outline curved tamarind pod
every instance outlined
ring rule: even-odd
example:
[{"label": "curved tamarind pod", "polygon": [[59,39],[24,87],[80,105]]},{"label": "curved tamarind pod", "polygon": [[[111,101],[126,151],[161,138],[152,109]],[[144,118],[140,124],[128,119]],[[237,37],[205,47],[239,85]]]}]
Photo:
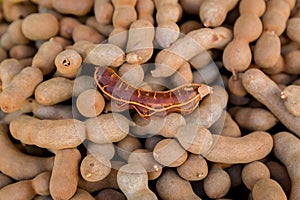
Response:
[{"label": "curved tamarind pod", "polygon": [[198,105],[199,101],[212,92],[212,88],[204,84],[186,84],[170,90],[166,91],[159,91],[155,92],[143,90],[133,86],[129,84],[123,80],[110,68],[99,67],[95,70],[94,78],[98,86],[107,98],[111,99],[115,101],[117,105],[122,106],[127,106],[136,110],[141,117],[147,119],[153,116],[156,117],[162,117],[169,113],[174,112],[179,112],[183,114],[188,114],[192,112]]}]

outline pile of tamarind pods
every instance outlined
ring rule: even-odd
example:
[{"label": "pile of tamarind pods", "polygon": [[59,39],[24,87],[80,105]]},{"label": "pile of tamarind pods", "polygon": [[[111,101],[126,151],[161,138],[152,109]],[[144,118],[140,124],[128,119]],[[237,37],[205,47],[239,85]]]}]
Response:
[{"label": "pile of tamarind pods", "polygon": [[102,200],[194,200],[207,199],[300,200],[300,1],[294,0],[45,0],[1,0],[0,5],[0,194],[0,199],[37,200],[87,200],[91,199]]}]

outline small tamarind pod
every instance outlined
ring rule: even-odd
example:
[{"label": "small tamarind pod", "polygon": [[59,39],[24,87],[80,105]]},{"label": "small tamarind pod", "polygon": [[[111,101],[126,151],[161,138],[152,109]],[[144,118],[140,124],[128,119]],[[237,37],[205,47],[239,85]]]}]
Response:
[{"label": "small tamarind pod", "polygon": [[112,20],[113,12],[114,12],[114,8],[110,0],[94,0],[94,9],[95,17],[97,21],[98,22],[102,24],[111,24]]},{"label": "small tamarind pod", "polygon": [[243,183],[242,180],[241,176],[242,170],[242,165],[240,164],[236,164],[238,165],[233,165],[230,167],[226,169],[226,170],[230,177],[231,181],[231,188],[234,188],[241,185]]},{"label": "small tamarind pod", "polygon": [[[214,134],[221,134],[223,127],[225,123],[226,110],[223,110],[220,116],[215,122],[209,129],[210,132]],[[235,134],[234,132],[233,135]]]},{"label": "small tamarind pod", "polygon": [[8,40],[13,44],[27,44],[29,43],[29,39],[25,36],[22,30],[22,26],[23,26],[24,21],[25,20],[20,19],[13,21],[8,27],[7,32],[4,34],[8,34]]},{"label": "small tamarind pod", "polygon": [[299,48],[299,44],[297,42],[293,41],[289,41],[288,43],[284,44],[281,45],[281,53],[282,55],[286,55],[288,53],[292,51],[300,49]]},{"label": "small tamarind pod", "polygon": [[119,169],[117,176],[118,185],[119,185],[122,192],[126,195],[127,199],[131,200],[144,198],[145,199],[151,199],[156,200],[157,198],[155,194],[148,187],[148,177],[145,168],[138,164],[134,163],[130,163],[123,166]]},{"label": "small tamarind pod", "polygon": [[180,34],[180,29],[176,22],[180,20],[182,15],[182,9],[180,5],[177,0],[173,1],[162,0],[158,1],[159,0],[154,0],[155,6],[157,10],[156,17],[157,26],[155,38],[157,42],[161,47],[166,48],[170,46],[173,42],[177,40]]},{"label": "small tamarind pod", "polygon": [[299,105],[300,100],[299,98],[300,86],[294,85],[290,85],[286,87],[285,87],[281,93],[281,98],[284,102],[284,105],[287,110],[292,114],[297,117],[300,117],[300,103]]},{"label": "small tamarind pod", "polygon": [[10,22],[13,21],[17,20],[23,17],[23,18],[27,16],[32,13],[36,13],[37,11],[37,7],[32,2],[23,0],[18,2],[7,1],[3,1],[2,5],[3,7],[3,15],[5,19],[6,20]]},{"label": "small tamarind pod", "polygon": [[112,22],[114,29],[110,34],[108,39],[109,43],[114,44],[124,49],[126,48],[127,36],[127,31],[133,21],[134,22],[137,18],[137,11],[136,13],[135,7],[137,0],[120,1],[116,0],[111,1],[114,7],[113,17],[112,18]]},{"label": "small tamarind pod", "polygon": [[72,33],[72,37],[73,41],[82,41],[80,40],[90,41],[95,44],[98,44],[105,40],[105,37],[100,34],[93,28],[87,25],[80,24],[75,26]]},{"label": "small tamarind pod", "polygon": [[81,199],[90,200],[94,200],[95,198],[88,192],[82,189],[78,188],[76,191],[76,194],[75,192],[74,196],[71,197],[70,200],[83,200]]},{"label": "small tamarind pod", "polygon": [[30,180],[23,180],[6,186],[0,190],[0,198],[3,199],[19,199],[21,200],[32,199],[37,195],[49,195],[49,186],[50,172],[43,172],[38,175],[34,178]]},{"label": "small tamarind pod", "polygon": [[91,17],[87,18],[86,23],[85,21],[86,25],[87,25],[94,28],[95,29],[102,35],[106,37],[108,37],[113,30],[114,28],[112,24],[102,24],[96,21],[96,20],[95,16],[89,16]]},{"label": "small tamarind pod", "polygon": [[43,76],[40,70],[36,68],[32,67],[27,67],[22,70],[16,75],[14,77],[6,88],[1,92],[0,97],[0,103],[2,111],[7,112],[13,112],[21,108],[29,97],[33,94],[34,91],[36,86],[43,80]]},{"label": "small tamarind pod", "polygon": [[242,84],[241,77],[242,73],[238,73],[236,76],[232,75],[230,77],[228,80],[228,88],[231,93],[237,96],[244,96],[248,93],[247,92],[244,88]]},{"label": "small tamarind pod", "polygon": [[111,189],[107,188],[109,189],[104,189],[100,191],[96,194],[94,198],[96,199],[94,200],[105,200],[103,199],[110,200],[126,200],[126,199],[125,195],[117,190],[113,189]]},{"label": "small tamarind pod", "polygon": [[72,45],[72,41],[69,39],[67,39],[63,37],[59,36],[55,36],[55,37],[50,38],[50,40],[58,43],[62,45],[61,46],[64,48],[67,48],[71,46]]},{"label": "small tamarind pod", "polygon": [[2,90],[4,90],[9,84],[15,75],[17,75],[23,68],[23,67],[18,60],[13,58],[8,58],[10,59],[6,59],[0,63],[0,77],[2,84]]},{"label": "small tamarind pod", "polygon": [[171,81],[175,88],[176,87],[180,87],[178,86],[182,85],[189,83],[192,83],[193,81],[193,73],[190,65],[189,62],[185,62],[171,77]]},{"label": "small tamarind pod", "polygon": [[[182,34],[186,34],[192,31],[202,28],[202,23],[201,25],[198,21],[194,20],[189,20],[185,22],[180,25],[180,31]],[[201,1],[203,0],[199,0]]]},{"label": "small tamarind pod", "polygon": [[118,190],[119,188],[119,186],[117,182],[117,173],[121,166],[125,165],[125,163],[121,161],[111,161],[112,168],[110,173],[107,177],[102,180],[95,182],[89,182],[85,180],[80,176],[79,177],[78,183],[78,187],[83,189],[89,192],[89,193],[93,193],[101,190],[109,188]]},{"label": "small tamarind pod", "polygon": [[[158,134],[164,137],[168,138],[172,138],[176,136],[177,132],[178,129],[182,126],[186,125],[185,119],[184,118],[181,114],[177,113],[171,113],[164,118],[165,119],[160,119],[161,121],[162,126],[157,126],[156,128],[158,131],[157,135]],[[155,134],[155,129],[154,132],[149,132]],[[157,129],[158,128],[160,129]]]},{"label": "small tamarind pod", "polygon": [[175,171],[171,169],[167,169],[158,179],[156,183],[156,190],[158,194],[162,199],[169,200],[176,200],[185,199],[196,200],[200,200],[201,198],[196,195],[193,190],[190,182],[180,177]]},{"label": "small tamarind pod", "polygon": [[36,52],[36,49],[33,47],[26,45],[16,45],[9,50],[9,55],[11,58],[22,59],[30,57],[33,57]]},{"label": "small tamarind pod", "polygon": [[298,171],[299,167],[299,154],[300,140],[290,132],[278,132],[280,133],[276,133],[273,137],[274,141],[274,147],[273,151],[275,156],[284,164],[287,169],[289,176],[291,180],[291,189],[289,199],[294,200],[298,199],[300,196],[300,189],[299,191],[300,186],[299,175]]},{"label": "small tamarind pod", "polygon": [[[262,31],[262,23],[259,18],[263,13],[265,9],[266,5],[265,6],[265,1],[260,0],[252,1],[246,0],[242,0],[239,6],[241,14],[235,22],[234,27],[234,39],[228,44],[224,50],[223,55],[223,59],[224,65],[227,70],[232,72],[235,77],[237,72],[241,72],[247,69],[251,63],[252,57],[251,51],[248,43],[255,41],[260,35]],[[252,9],[248,10],[248,7]],[[255,27],[255,29],[252,28]]]},{"label": "small tamarind pod", "polygon": [[69,119],[73,118],[72,107],[73,106],[57,104],[52,106],[44,106],[38,103],[34,100],[33,100],[31,104],[31,110],[34,116],[35,117],[41,119],[49,119],[53,120],[62,119]]},{"label": "small tamarind pod", "polygon": [[93,155],[94,154],[101,154],[109,160],[110,160],[114,157],[115,153],[114,143],[99,144],[89,141],[87,143],[87,151],[88,153]]},{"label": "small tamarind pod", "polygon": [[[233,34],[234,32],[234,37],[245,40],[245,41],[250,42],[254,41],[259,37],[262,32],[262,24],[259,17],[256,17],[252,14],[251,14],[245,13],[247,14],[242,14],[236,21],[234,25]],[[256,30],[251,29],[250,27],[256,27]]]},{"label": "small tamarind pod", "polygon": [[137,135],[141,136],[147,134],[155,135],[159,134],[164,136],[165,137],[172,137],[177,133],[173,131],[175,130],[182,125],[185,125],[185,122],[181,115],[177,113],[172,113],[166,116],[166,117],[155,120],[149,120],[145,119],[138,115],[134,115],[133,117],[133,121],[135,124],[135,126],[131,127],[131,131],[136,135]]},{"label": "small tamarind pod", "polygon": [[129,28],[130,24],[136,20],[137,18],[137,14],[134,7],[135,7],[137,0],[133,0],[123,1],[112,0],[112,3],[114,7],[114,11],[113,15],[112,22],[115,28],[121,27],[127,29]]},{"label": "small tamarind pod", "polygon": [[154,180],[158,178],[161,175],[162,171],[162,167],[153,157],[152,152],[149,151],[145,149],[137,149],[133,151],[132,151],[128,158],[128,164],[135,163],[143,166],[147,172],[149,181],[150,180]]},{"label": "small tamarind pod", "polygon": [[123,80],[132,85],[137,86],[141,85],[144,79],[144,71],[141,65],[139,64],[133,64],[125,63],[119,68],[118,73]]},{"label": "small tamarind pod", "polygon": [[154,24],[153,11],[154,13],[154,4],[153,0],[138,0],[136,5],[136,9],[138,14],[138,19],[148,20],[151,24]]},{"label": "small tamarind pod", "polygon": [[85,62],[93,64],[99,66],[104,66],[117,67],[123,64],[125,56],[125,55],[122,49],[115,45],[111,44],[97,44],[99,45],[95,45],[94,48],[91,49],[89,53],[85,59]]},{"label": "small tamarind pod", "polygon": [[[228,70],[235,74],[238,72],[242,72],[248,68],[250,64],[252,57],[250,48],[248,44],[245,40],[236,39],[227,45],[224,51],[223,56],[224,65],[226,68]],[[236,49],[240,49],[237,52]],[[235,54],[234,56],[232,55]]]},{"label": "small tamarind pod", "polygon": [[150,137],[147,137],[147,138],[145,142],[145,149],[151,152],[152,152],[158,142],[164,139],[165,138],[159,135],[154,135]]},{"label": "small tamarind pod", "polygon": [[68,149],[54,150],[55,155],[53,168],[52,171],[49,185],[49,189],[51,196],[55,199],[70,199],[76,192],[78,181],[79,173],[78,175],[79,164],[81,157],[80,152],[75,148],[72,148]]},{"label": "small tamarind pod", "polygon": [[233,94],[230,94],[229,98],[229,102],[233,105],[239,107],[237,106],[242,106],[247,105],[250,101],[251,103],[251,99],[247,96],[237,96]]},{"label": "small tamarind pod", "polygon": [[127,135],[126,137],[117,143],[117,149],[116,149],[119,156],[123,159],[127,161],[128,159],[128,158],[133,151],[137,149],[141,149],[142,148],[142,144],[141,143],[138,139],[139,138],[134,137],[130,135]]},{"label": "small tamarind pod", "polygon": [[294,17],[290,18],[287,22],[286,33],[288,37],[292,40],[296,42],[300,42],[299,33],[299,28],[300,18],[296,17]]},{"label": "small tamarind pod", "polygon": [[3,34],[0,39],[0,44],[1,48],[2,48],[6,50],[8,50],[14,46],[13,42],[9,39],[9,35],[7,32]]},{"label": "small tamarind pod", "polygon": [[63,101],[70,99],[72,96],[73,87],[74,81],[61,77],[56,77],[45,81],[40,84],[36,87],[34,95],[36,100],[39,104],[47,106],[54,105]]},{"label": "small tamarind pod", "polygon": [[[273,68],[276,64],[277,63],[280,56],[280,50],[281,46],[279,38],[274,32],[266,31],[264,32],[263,32],[259,39],[256,43],[254,54],[255,63],[260,66],[267,69],[269,68]],[[266,50],[265,46],[266,47],[272,47],[267,50]]]},{"label": "small tamarind pod", "polygon": [[33,58],[32,62],[32,66],[40,69],[44,75],[50,74],[55,69],[55,65],[54,60],[55,62],[55,58],[63,49],[63,48],[61,44],[50,39],[50,40],[43,43],[39,48],[37,52]]},{"label": "small tamarind pod", "polygon": [[51,14],[47,13],[34,13],[29,15],[23,20],[22,27],[22,31],[25,37],[31,40],[37,41],[38,40],[46,40],[54,36],[58,33],[59,29],[59,23],[55,16]]},{"label": "small tamarind pod", "polygon": [[91,9],[93,5],[93,0],[81,0],[74,2],[71,0],[52,0],[51,4],[54,9],[63,14],[72,14],[78,16],[82,16],[87,14]]},{"label": "small tamarind pod", "polygon": [[180,4],[182,7],[183,11],[189,14],[195,15],[199,13],[199,11],[201,4],[204,1],[202,0],[180,0]]},{"label": "small tamarind pod", "polygon": [[128,38],[126,48],[126,60],[128,63],[135,64],[140,64],[145,63],[152,57],[153,51],[153,44],[152,42],[154,38],[155,31],[153,26],[148,20],[144,20],[141,19],[134,21],[130,26],[128,33]]},{"label": "small tamarind pod", "polygon": [[[262,18],[262,21],[264,25],[264,30],[267,31],[273,31],[276,35],[280,35],[284,32],[286,24],[285,15],[281,10],[275,9],[277,10],[273,9],[275,10],[271,10],[271,12],[266,11]],[[284,2],[283,0],[282,2]],[[286,5],[287,7],[287,4]]]},{"label": "small tamarind pod", "polygon": [[219,71],[214,62],[210,62],[207,66],[201,68],[194,71],[193,70],[192,76],[193,74],[193,82],[199,83],[210,84],[211,84],[215,82],[221,81],[221,77]]},{"label": "small tamarind pod", "polygon": [[225,136],[236,137],[240,137],[241,135],[241,131],[237,123],[232,119],[231,115],[227,112],[226,113],[223,126],[222,130],[220,134],[220,135]]},{"label": "small tamarind pod", "polygon": [[81,23],[75,18],[71,17],[63,17],[59,22],[59,35],[65,38],[70,39],[72,38],[72,35],[75,27]]},{"label": "small tamarind pod", "polygon": [[120,27],[118,28],[114,28],[110,33],[108,39],[108,43],[119,47],[123,50],[125,51],[128,37],[128,30],[124,28]]},{"label": "small tamarind pod", "polygon": [[134,135],[143,136],[146,134],[150,134],[152,135],[159,134],[164,135],[167,137],[173,137],[176,133],[177,128],[181,126],[181,125],[185,125],[184,119],[180,114],[176,113],[171,113],[164,118],[154,119],[156,120],[151,120],[145,119],[138,115],[138,114],[134,115],[133,120],[133,124],[131,128],[131,131]]},{"label": "small tamarind pod", "polygon": [[286,27],[286,23],[292,9],[287,1],[283,0],[273,0],[267,3],[267,9],[262,19],[264,25],[264,29],[268,31],[275,31],[276,35],[281,35],[284,31]]},{"label": "small tamarind pod", "polygon": [[78,96],[83,92],[90,89],[95,89],[96,87],[96,85],[94,81],[93,77],[85,75],[80,75],[82,76],[78,76],[74,79],[73,92],[72,96]]},{"label": "small tamarind pod", "polygon": [[218,164],[214,164],[210,169],[208,173],[208,174],[204,180],[204,190],[208,197],[213,198],[211,199],[221,198],[225,196],[228,192],[231,186],[231,180],[229,174],[224,170],[223,170],[221,166],[218,166]]},{"label": "small tamarind pod", "polygon": [[[8,127],[2,123],[0,126],[0,150],[4,152],[0,157],[0,168],[1,172],[11,177],[16,180],[29,179],[34,177],[40,173],[46,171],[50,171],[53,166],[53,157],[49,157],[47,158],[28,155],[21,152],[17,148],[11,141],[8,134]],[[18,162],[14,161],[18,160]],[[26,166],[26,168],[23,167]]]},{"label": "small tamarind pod", "polygon": [[199,155],[193,154],[189,154],[188,158],[187,159],[181,166],[177,167],[177,171],[180,176],[186,180],[191,181],[196,181],[204,179],[207,176],[208,172],[208,168],[207,163],[205,159]]},{"label": "small tamarind pod", "polygon": [[[22,115],[11,121],[10,126],[10,131],[14,138],[15,138],[26,144],[33,144],[40,147],[45,148],[57,149],[72,148],[77,146],[82,143],[85,138],[85,127],[83,122],[73,119],[51,120],[40,120],[30,116],[26,115]],[[51,135],[48,133],[51,132]]]},{"label": "small tamarind pod", "polygon": [[299,68],[300,59],[299,61],[300,50],[289,51],[285,56],[284,54],[284,63],[285,61],[284,69],[283,71],[290,74],[299,74],[300,72],[300,66]]},{"label": "small tamarind pod", "polygon": [[274,161],[270,161],[266,163],[265,163],[269,170],[271,175],[271,178],[279,183],[282,188],[285,192],[287,194],[289,194],[291,187],[291,183],[290,178],[288,174],[287,170],[285,166]]},{"label": "small tamarind pod", "polygon": [[213,135],[214,143],[211,149],[205,156],[206,159],[213,162],[228,163],[228,164],[241,163],[248,163],[252,161],[258,160],[265,157],[272,149],[273,145],[273,141],[271,135],[266,132],[260,131],[254,131],[247,135],[242,137],[237,138],[218,135]]},{"label": "small tamarind pod", "polygon": [[[105,101],[103,96],[102,96],[100,92],[94,89],[90,89],[81,93],[78,97],[76,101],[76,106],[81,115],[82,115],[85,117],[95,117],[99,115],[103,110],[105,105]],[[86,103],[86,100],[89,99],[89,104]]]},{"label": "small tamarind pod", "polygon": [[95,143],[103,144],[108,143],[121,141],[122,139],[126,137],[129,131],[129,123],[130,123],[128,119],[122,115],[117,113],[107,113],[109,114],[104,114],[100,115],[96,118],[91,118],[85,121],[86,131],[86,138],[90,140]]},{"label": "small tamarind pod", "polygon": [[200,53],[189,60],[189,62],[193,68],[198,69],[200,69],[208,65],[209,65],[210,61],[211,63],[213,59],[214,58],[219,54],[215,51],[211,50],[207,50]]},{"label": "small tamarind pod", "polygon": [[68,78],[75,78],[81,66],[82,60],[81,56],[80,55],[77,51],[70,49],[68,49],[61,52],[55,57],[55,61],[54,62],[58,72],[62,74],[64,76]]},{"label": "small tamarind pod", "polygon": [[185,149],[180,146],[179,142],[178,142],[174,139],[164,139],[159,142],[156,145],[153,151],[153,155],[154,159],[164,166],[173,167],[177,167],[183,164],[187,158],[188,156],[188,154]]},{"label": "small tamarind pod", "polygon": [[212,135],[208,129],[200,125],[189,124],[186,126],[180,126],[175,136],[181,145],[185,150],[195,154],[198,154],[205,155],[209,150],[212,147],[213,141]]},{"label": "small tamarind pod", "polygon": [[[155,39],[154,43],[160,45],[160,48],[167,48],[179,38],[180,34],[180,30],[179,26],[175,23],[167,21],[159,24],[159,27],[156,28]],[[175,9],[177,9],[176,6]]]},{"label": "small tamarind pod", "polygon": [[[157,55],[155,59],[155,69],[151,71],[152,76],[157,77],[167,77],[173,74],[177,70],[181,67],[184,62],[188,61],[200,53],[206,50],[213,48],[222,48],[230,41],[232,37],[232,33],[229,29],[222,27],[218,27],[213,29],[207,28],[203,28],[193,31],[189,32],[185,37],[181,38],[172,44],[169,48],[161,50]],[[182,51],[183,48],[186,51]]]},{"label": "small tamarind pod", "polygon": [[8,124],[6,125],[10,124],[11,121],[16,118],[20,116],[25,114],[26,113],[30,113],[31,111],[31,107],[29,101],[31,101],[31,99],[28,99],[24,105],[18,110],[10,113],[5,114],[1,119],[0,122],[2,124]]},{"label": "small tamarind pod", "polygon": [[300,135],[300,118],[293,115],[285,108],[284,103],[281,98],[281,90],[275,82],[273,81],[260,70],[258,69],[249,69],[243,74],[242,78],[242,82],[246,91],[250,94],[261,103],[265,105],[279,120],[282,123],[290,130],[294,132],[296,135]]},{"label": "small tamarind pod", "polygon": [[101,180],[102,180],[106,177],[107,177],[111,170],[111,165],[110,160],[100,153],[93,153],[85,156],[81,162],[80,167],[80,172],[82,177],[86,180],[91,182],[95,182]]},{"label": "small tamarind pod", "polygon": [[251,192],[253,199],[262,200],[267,198],[271,200],[287,200],[287,198],[283,190],[279,184],[275,181],[271,179],[267,178],[263,178],[263,179],[258,180],[255,184]]},{"label": "small tamarind pod", "polygon": [[202,0],[201,5],[200,3],[199,15],[202,22],[205,27],[216,27],[221,25],[224,21],[228,12],[234,8],[237,4],[239,0],[227,0],[223,1],[220,3],[216,0]]},{"label": "small tamarind pod", "polygon": [[[254,59],[257,64],[263,68],[274,68],[280,57],[280,53],[281,45],[279,37],[283,32],[286,26],[286,22],[294,5],[292,5],[292,2],[288,2],[283,0],[272,0],[266,3],[267,8],[262,20],[264,28],[264,31],[260,37],[257,41],[256,46],[254,50]],[[265,46],[270,47],[269,51],[266,51]]]},{"label": "small tamarind pod", "polygon": [[253,187],[256,183],[258,181],[261,179],[268,178],[270,178],[270,172],[266,165],[263,163],[259,161],[256,161],[249,163],[246,165],[244,167],[242,171],[242,178],[243,182],[248,189],[252,191]]},{"label": "small tamarind pod", "polygon": [[263,108],[258,108],[242,107],[244,108],[237,109],[233,116],[238,125],[242,128],[253,131],[265,131],[270,129],[276,125],[278,121],[278,119],[269,111]]},{"label": "small tamarind pod", "polygon": [[289,84],[298,77],[297,76],[297,75],[288,74],[284,72],[281,72],[276,74],[270,75],[269,76],[276,84],[280,85],[284,85],[284,87],[287,87],[285,86]]}]

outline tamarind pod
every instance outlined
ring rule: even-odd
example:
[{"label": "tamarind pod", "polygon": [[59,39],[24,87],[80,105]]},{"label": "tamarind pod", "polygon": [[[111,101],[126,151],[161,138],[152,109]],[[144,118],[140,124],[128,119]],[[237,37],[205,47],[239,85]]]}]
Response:
[{"label": "tamarind pod", "polygon": [[256,99],[266,106],[285,126],[297,135],[300,136],[300,117],[297,117],[290,113],[288,111],[285,107],[284,102],[281,98],[281,90],[278,85],[262,72],[261,70],[252,68],[246,71],[242,76],[242,82],[244,87],[247,91],[250,94]]},{"label": "tamarind pod", "polygon": [[26,144],[33,144],[40,147],[45,148],[57,149],[72,148],[77,146],[82,143],[85,138],[85,128],[84,123],[75,119],[49,120],[40,120],[30,116],[26,115],[21,116],[12,120],[9,127],[11,132],[12,136]]},{"label": "tamarind pod", "polygon": [[189,84],[178,87],[168,91],[159,91],[155,92],[142,90],[130,85],[121,79],[112,69],[108,68],[98,67],[95,72],[94,78],[98,85],[98,86],[103,93],[110,98],[115,101],[121,106],[125,105],[129,105],[130,108],[134,108],[142,117],[147,118],[151,116],[163,116],[167,113],[174,112],[181,112],[185,114],[191,113],[198,105],[199,101],[207,95],[212,92],[212,88],[204,84]]}]

